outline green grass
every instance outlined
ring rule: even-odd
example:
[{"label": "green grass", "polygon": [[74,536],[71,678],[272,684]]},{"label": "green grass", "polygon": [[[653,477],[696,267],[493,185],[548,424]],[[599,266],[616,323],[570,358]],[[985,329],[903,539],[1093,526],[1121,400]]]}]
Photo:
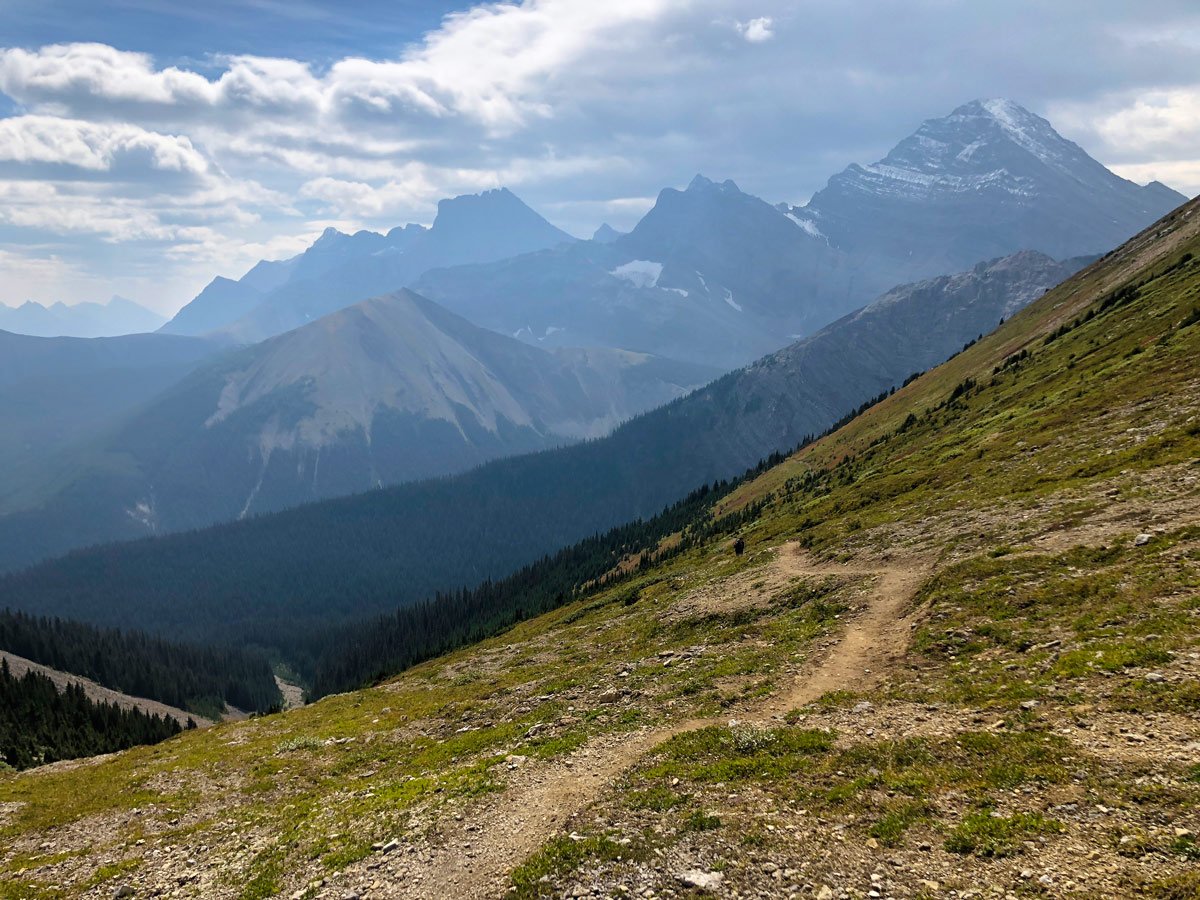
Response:
[{"label": "green grass", "polygon": [[567,837],[555,838],[511,873],[512,888],[507,895],[507,900],[529,900],[555,895],[555,884],[567,875],[587,863],[601,862],[634,861],[644,858],[646,852],[643,848],[621,845],[605,835],[590,835],[578,840]]},{"label": "green grass", "polygon": [[1007,817],[984,811],[973,813],[951,831],[945,842],[947,851],[962,854],[972,854],[983,857],[1006,857],[1022,852],[1024,842],[1048,835],[1060,834],[1064,829],[1061,823],[1037,813],[1021,812]]}]

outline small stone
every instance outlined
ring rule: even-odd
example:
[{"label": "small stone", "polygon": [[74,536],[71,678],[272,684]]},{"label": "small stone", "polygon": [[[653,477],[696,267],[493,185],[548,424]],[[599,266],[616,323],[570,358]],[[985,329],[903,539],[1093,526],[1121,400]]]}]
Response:
[{"label": "small stone", "polygon": [[687,870],[676,875],[676,880],[685,886],[706,892],[715,893],[720,892],[725,877],[719,872],[706,872],[699,870]]},{"label": "small stone", "polygon": [[873,704],[868,701],[863,701],[854,706],[851,711],[854,713],[860,713],[868,711],[873,708]]},{"label": "small stone", "polygon": [[615,703],[619,700],[621,696],[620,692],[614,689],[609,689],[598,695],[597,700],[600,704],[608,704]]},{"label": "small stone", "polygon": [[1156,684],[1165,682],[1165,678],[1162,674],[1155,672],[1145,675],[1145,681],[1149,683],[1154,683]]},{"label": "small stone", "polygon": [[114,900],[124,900],[122,899],[132,897],[136,894],[134,888],[127,884],[122,884],[115,889],[113,896]]},{"label": "small stone", "polygon": [[834,892],[832,888],[827,885],[822,885],[816,895],[816,900],[833,900]]},{"label": "small stone", "polygon": [[1134,546],[1143,546],[1149,543],[1153,538],[1152,534],[1144,533],[1139,533],[1134,540]]},{"label": "small stone", "polygon": [[1022,709],[1028,710],[1032,710],[1037,708],[1041,703],[1037,700],[1029,700],[1021,703],[1020,705]]}]

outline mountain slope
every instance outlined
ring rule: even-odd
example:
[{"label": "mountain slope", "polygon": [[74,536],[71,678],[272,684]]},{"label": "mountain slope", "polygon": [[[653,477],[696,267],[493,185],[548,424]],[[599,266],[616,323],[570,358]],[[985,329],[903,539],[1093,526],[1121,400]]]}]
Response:
[{"label": "mountain slope", "polygon": [[498,456],[527,452],[604,434],[634,414],[666,402],[709,380],[716,371],[615,350],[546,352],[474,326],[408,291],[351,306],[302,328],[226,356],[193,373],[83,452],[69,483],[39,507],[0,521],[7,555],[23,544],[28,552],[44,553],[106,538],[140,536],[211,524],[395,483],[459,472]]},{"label": "mountain slope", "polygon": [[[1017,306],[1032,299],[1073,270],[1036,254],[1024,254],[957,277],[895,291],[875,305],[776,356],[627,423],[607,438],[558,450],[499,461],[456,478],[410,485],[191,535],[81,552],[0,583],[0,602],[113,624],[136,619],[144,627],[194,639],[245,639],[247,631],[278,646],[297,639],[274,623],[280,603],[287,605],[292,623],[307,616],[343,619],[386,605],[415,601],[439,589],[501,576],[567,543],[627,520],[653,515],[700,484],[739,474],[771,453],[791,449],[806,435],[819,433],[845,413],[958,350]],[[24,523],[0,542],[16,548],[31,528]],[[105,572],[126,572],[118,589]]]},{"label": "mountain slope", "polygon": [[1184,201],[1186,197],[1157,183],[1143,187],[1116,176],[1075,144],[1061,137],[1048,122],[1007,99],[968,102],[943,118],[928,120],[880,161],[865,168],[854,164],[835,177],[804,207],[787,210],[844,251],[931,271],[954,271],[977,260],[1025,249],[1037,249],[1057,258],[1104,252]]},{"label": "mountain slope", "polygon": [[206,339],[145,334],[106,338],[43,338],[0,332],[0,418],[5,427],[0,430],[0,511],[10,510],[35,493],[47,470],[67,447],[83,441],[109,422],[133,411],[222,349],[221,343]]},{"label": "mountain slope", "polygon": [[[1195,757],[1200,505],[1195,489],[1197,378],[1200,204],[1195,204],[1019,313],[971,348],[741,489],[687,529],[691,545],[647,560],[625,580],[577,591],[543,616],[424,664],[378,687],[333,697],[291,713],[215,728],[90,764],[0,780],[10,893],[85,895],[101,860],[119,858],[140,894],[177,886],[182,866],[197,893],[218,898],[303,892],[316,880],[330,896],[376,893],[393,900],[439,896],[539,898],[727,892],[745,896],[953,896],[991,885],[1017,896],[1177,899],[1195,894],[1199,788]],[[136,806],[140,826],[160,844],[130,842],[127,829]],[[732,554],[733,535],[747,539],[747,555]]]},{"label": "mountain slope", "polygon": [[263,290],[255,286],[252,279],[235,281],[218,275],[191,301],[186,305],[168,322],[162,325],[159,331],[165,334],[188,335],[201,335],[215,330],[228,323],[249,313],[263,299]]},{"label": "mountain slope", "polygon": [[424,271],[433,267],[493,261],[575,240],[549,223],[505,188],[440,201],[436,218],[431,228],[414,225],[394,228],[385,235],[364,231],[349,236],[329,227],[307,251],[283,263],[258,263],[239,283],[217,278],[162,329],[172,333],[199,334],[218,329],[243,342],[254,342],[282,333],[370,297],[394,291],[412,284]]}]

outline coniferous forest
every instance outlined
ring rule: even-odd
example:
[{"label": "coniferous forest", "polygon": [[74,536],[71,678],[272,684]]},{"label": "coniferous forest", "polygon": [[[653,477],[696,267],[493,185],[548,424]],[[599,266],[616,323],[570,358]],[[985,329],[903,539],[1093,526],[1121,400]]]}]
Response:
[{"label": "coniferous forest", "polygon": [[266,711],[279,705],[281,698],[266,656],[256,651],[238,648],[190,646],[138,632],[99,628],[83,623],[59,619],[40,618],[9,610],[0,610],[0,648],[45,666],[87,678],[116,691],[159,701],[210,718],[219,718],[226,704],[248,711]]},{"label": "coniferous forest", "polygon": [[181,732],[181,726],[174,720],[89,700],[82,687],[73,684],[60,692],[50,678],[31,670],[19,678],[13,675],[6,660],[0,660],[0,762],[17,770],[61,760],[112,752],[140,744],[154,743]]}]

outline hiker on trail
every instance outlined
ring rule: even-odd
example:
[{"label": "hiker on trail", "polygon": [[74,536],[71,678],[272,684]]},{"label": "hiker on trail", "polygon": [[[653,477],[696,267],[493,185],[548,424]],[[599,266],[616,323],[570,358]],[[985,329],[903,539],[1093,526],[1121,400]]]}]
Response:
[{"label": "hiker on trail", "polygon": [[739,536],[734,543],[733,548],[736,556],[740,556],[743,554],[745,547],[745,541]]}]

